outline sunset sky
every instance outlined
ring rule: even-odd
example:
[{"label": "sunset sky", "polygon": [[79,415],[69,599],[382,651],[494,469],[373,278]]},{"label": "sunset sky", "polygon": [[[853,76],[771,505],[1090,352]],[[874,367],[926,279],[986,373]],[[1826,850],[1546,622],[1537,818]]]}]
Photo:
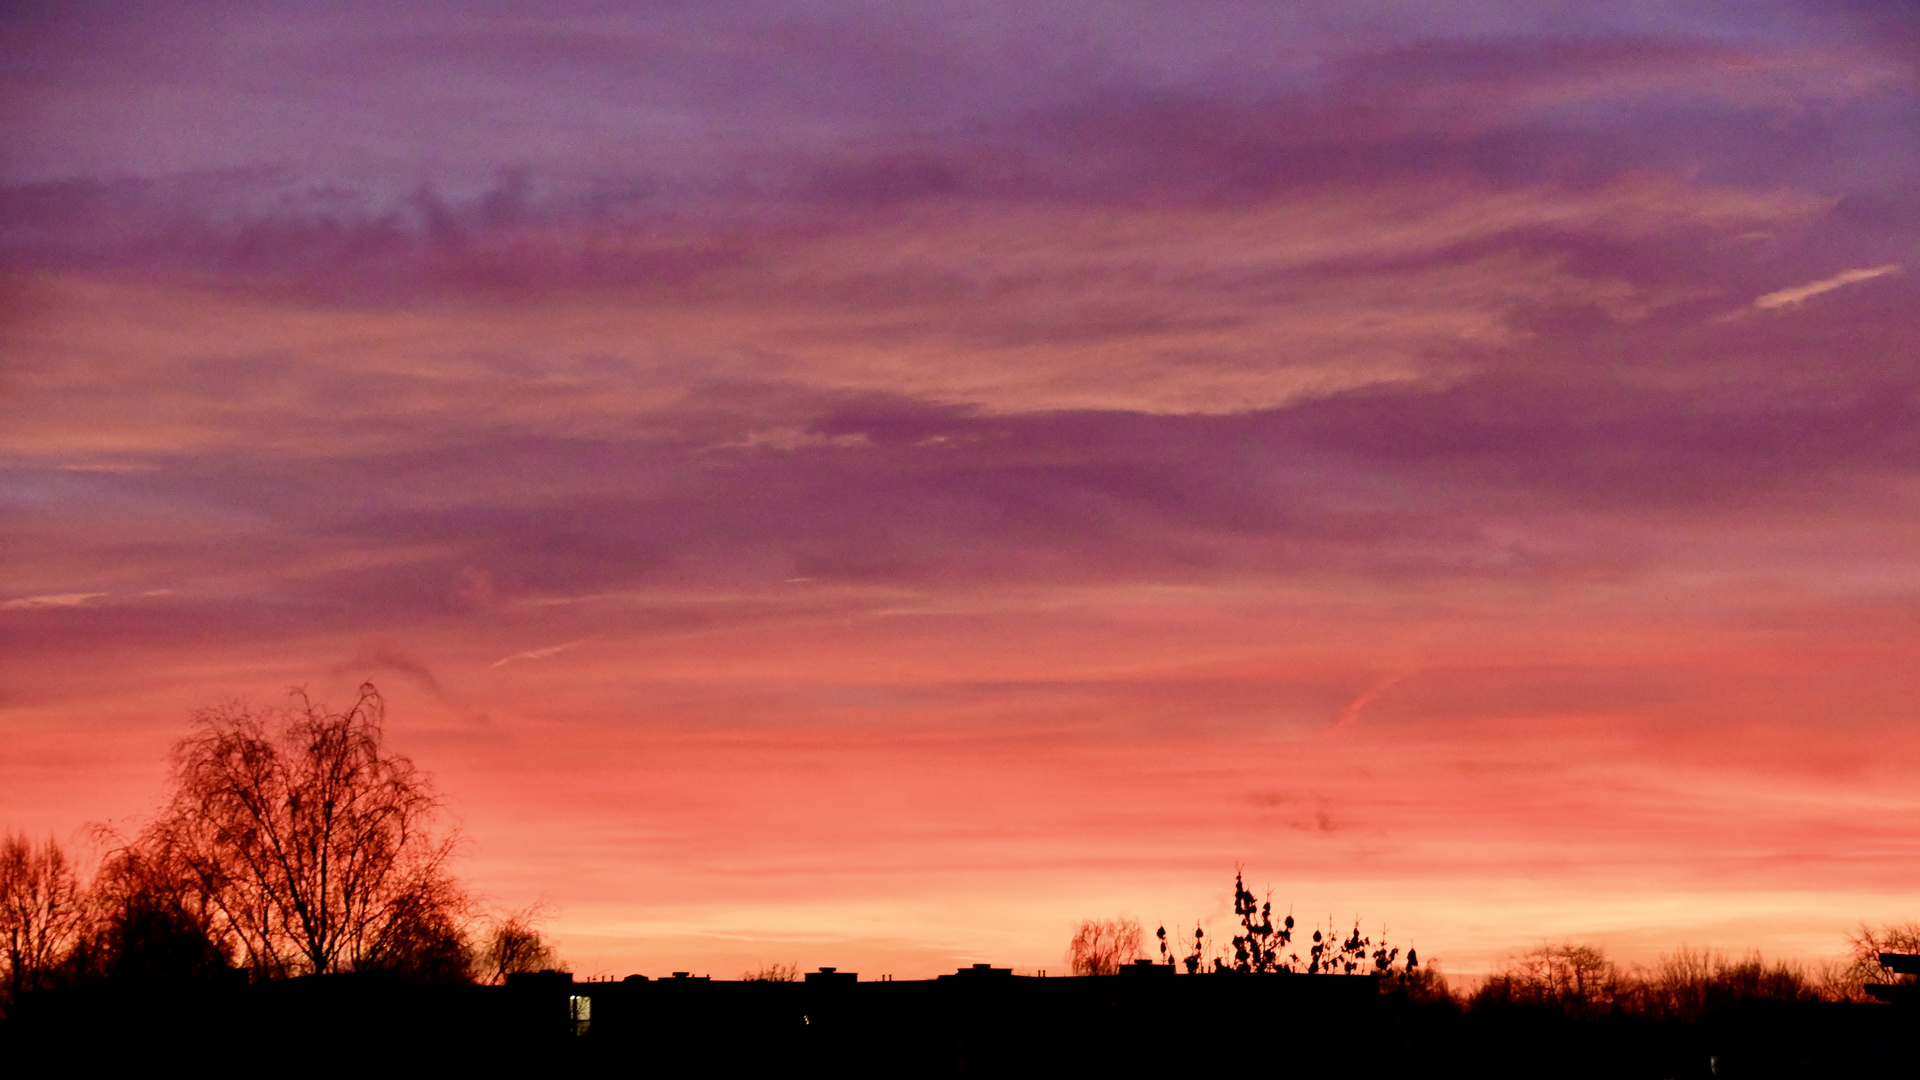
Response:
[{"label": "sunset sky", "polygon": [[88,822],[136,823],[162,795],[169,749],[199,708],[238,698],[273,705],[296,684],[340,705],[368,678],[390,699],[389,741],[430,773],[468,839],[461,872],[489,905],[545,903],[576,973],[738,972],[775,960],[917,978],[976,961],[1055,971],[1079,918],[1227,927],[1234,865],[1303,921],[1356,918],[1464,975],[1545,939],[1591,941],[1638,961],[1682,943],[1816,959],[1840,954],[1848,927],[1920,914],[1920,10],[1904,2],[1256,3],[261,3],[8,5],[0,35],[0,826],[82,842]]}]

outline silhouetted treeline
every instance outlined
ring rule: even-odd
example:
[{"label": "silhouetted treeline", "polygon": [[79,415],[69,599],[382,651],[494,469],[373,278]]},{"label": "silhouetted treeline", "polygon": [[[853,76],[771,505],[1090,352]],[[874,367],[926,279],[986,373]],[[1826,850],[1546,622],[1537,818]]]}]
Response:
[{"label": "silhouetted treeline", "polygon": [[1083,922],[1068,947],[1072,978],[1026,978],[983,964],[936,979],[861,983],[852,973],[771,963],[733,983],[687,978],[576,983],[559,966],[531,911],[487,917],[448,867],[457,842],[424,775],[382,745],[383,702],[369,684],[346,712],[331,712],[298,693],[286,710],[213,709],[175,749],[171,784],[157,814],[128,835],[96,831],[104,854],[88,872],[56,841],[0,836],[0,1054],[114,1052],[122,1062],[289,1045],[383,1045],[391,1066],[614,1067],[650,1075],[1028,1075],[1286,1071],[1397,1076],[1411,1069],[1463,1069],[1486,1076],[1700,1077],[1779,1075],[1920,1076],[1920,1008],[1868,1003],[1873,984],[1908,984],[1880,996],[1905,1001],[1916,978],[1883,967],[1882,953],[1920,953],[1920,924],[1860,928],[1848,957],[1816,967],[1681,948],[1649,966],[1621,966],[1591,944],[1546,944],[1519,954],[1459,993],[1433,963],[1361,932],[1303,928],[1234,876],[1235,934],[1218,946],[1199,925],[1187,943],[1158,928],[1151,958],[1139,922],[1124,918]]},{"label": "silhouetted treeline", "polygon": [[488,918],[448,867],[459,837],[440,820],[438,800],[425,776],[383,744],[384,703],[368,683],[348,710],[332,713],[297,690],[284,710],[256,710],[236,705],[200,713],[191,735],[175,747],[170,789],[155,816],[130,835],[95,829],[104,854],[87,880],[58,842],[10,834],[0,840],[0,1014],[26,994],[101,983],[191,985],[353,972],[403,983],[446,984],[502,980],[507,974],[554,966],[554,955],[535,925],[535,910]]},{"label": "silhouetted treeline", "polygon": [[[1320,1015],[1306,1041],[1354,1039],[1366,1050],[1331,1062],[1336,1072],[1396,1075],[1410,1067],[1450,1067],[1485,1076],[1701,1077],[1742,1076],[1920,1077],[1920,985],[1884,964],[1884,954],[1920,953],[1920,923],[1860,928],[1850,939],[1849,955],[1813,965],[1681,947],[1649,965],[1620,965],[1596,945],[1544,944],[1513,956],[1486,976],[1456,990],[1437,966],[1364,935],[1357,919],[1351,932],[1302,931],[1291,915],[1275,916],[1271,900],[1255,897],[1238,871],[1233,882],[1235,929],[1229,943],[1217,944],[1200,924],[1184,944],[1157,930],[1156,958],[1144,956],[1139,922],[1125,917],[1083,921],[1068,946],[1068,964],[1076,976],[1160,972],[1167,983],[1250,986],[1289,980],[1303,993],[1330,980],[1302,975],[1366,978],[1378,992],[1332,1017]],[[1303,1037],[1293,1017],[1257,1017],[1234,1027],[1257,1045]],[[1232,990],[1237,1016],[1262,995]]]},{"label": "silhouetted treeline", "polygon": [[1756,953],[1740,957],[1683,946],[1649,966],[1621,967],[1598,946],[1572,943],[1541,945],[1509,958],[1467,992],[1456,993],[1435,964],[1422,965],[1416,950],[1409,948],[1402,961],[1400,949],[1362,934],[1358,918],[1344,935],[1335,931],[1332,920],[1301,942],[1291,913],[1275,920],[1271,896],[1255,897],[1237,868],[1232,888],[1237,929],[1226,946],[1217,945],[1198,922],[1184,949],[1163,926],[1156,930],[1158,961],[1144,955],[1142,926],[1131,917],[1085,920],[1077,928],[1066,951],[1069,970],[1079,976],[1116,974],[1126,967],[1151,964],[1191,975],[1284,974],[1378,976],[1387,990],[1464,1009],[1530,1008],[1586,1017],[1623,1014],[1660,1019],[1693,1019],[1714,1002],[1755,1001],[1844,1003],[1873,1001],[1868,985],[1913,981],[1881,964],[1882,953],[1920,953],[1920,922],[1860,928],[1850,936],[1847,956],[1817,965],[1765,960]]}]

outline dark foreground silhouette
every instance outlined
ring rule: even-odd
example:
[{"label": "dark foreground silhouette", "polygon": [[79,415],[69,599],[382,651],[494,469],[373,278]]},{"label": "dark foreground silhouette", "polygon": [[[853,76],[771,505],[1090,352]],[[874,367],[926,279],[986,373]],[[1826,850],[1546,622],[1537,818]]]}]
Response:
[{"label": "dark foreground silhouette", "polygon": [[167,987],[95,986],[25,995],[0,1027],[0,1055],[13,1066],[36,1061],[77,1069],[190,1063],[210,1070],[379,1075],[447,1068],[600,1070],[621,1076],[830,1075],[902,1076],[1169,1075],[1383,1076],[1442,1075],[1658,1078],[1920,1076],[1920,1010],[1903,1004],[1735,1001],[1686,1022],[1615,1016],[1587,1018],[1520,1006],[1464,1010],[1452,1001],[1418,1001],[1368,976],[1176,976],[1164,965],[1129,968],[1114,976],[1030,978],[983,966],[933,980],[861,982],[849,973],[822,971],[796,982],[720,981],[688,977],[579,983],[563,972],[513,976],[506,986],[421,986],[356,975]]}]

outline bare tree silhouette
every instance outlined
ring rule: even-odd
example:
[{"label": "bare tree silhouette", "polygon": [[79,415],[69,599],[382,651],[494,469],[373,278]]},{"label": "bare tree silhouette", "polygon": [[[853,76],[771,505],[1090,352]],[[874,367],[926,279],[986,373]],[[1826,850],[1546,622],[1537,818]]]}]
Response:
[{"label": "bare tree silhouette", "polygon": [[1856,1000],[1868,999],[1864,989],[1868,983],[1896,984],[1909,982],[1913,980],[1883,966],[1879,958],[1882,953],[1920,954],[1920,921],[1874,926],[1861,923],[1856,932],[1848,935],[1850,954],[1847,962],[1833,977],[1841,992]]},{"label": "bare tree silhouette", "polygon": [[16,999],[20,993],[49,985],[72,948],[84,925],[83,893],[67,855],[51,837],[36,844],[23,835],[9,833],[0,843],[0,962],[4,962],[5,1003]]},{"label": "bare tree silhouette", "polygon": [[296,689],[284,710],[258,711],[236,705],[199,714],[197,733],[176,747],[173,795],[164,813],[140,838],[141,847],[175,861],[183,877],[203,896],[217,936],[234,942],[240,960],[258,977],[375,969],[415,978],[444,979],[469,967],[462,930],[469,902],[446,867],[457,838],[439,826],[437,798],[409,760],[383,747],[384,702],[369,682],[346,712],[332,713]]}]

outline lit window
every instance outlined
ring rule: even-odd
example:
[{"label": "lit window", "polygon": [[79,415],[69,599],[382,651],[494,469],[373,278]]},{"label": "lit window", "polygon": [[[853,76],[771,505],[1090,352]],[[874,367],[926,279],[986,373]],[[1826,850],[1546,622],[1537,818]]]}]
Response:
[{"label": "lit window", "polygon": [[590,996],[577,995],[569,997],[569,1011],[575,1035],[584,1035],[588,1032],[591,1016],[591,1000]]}]

